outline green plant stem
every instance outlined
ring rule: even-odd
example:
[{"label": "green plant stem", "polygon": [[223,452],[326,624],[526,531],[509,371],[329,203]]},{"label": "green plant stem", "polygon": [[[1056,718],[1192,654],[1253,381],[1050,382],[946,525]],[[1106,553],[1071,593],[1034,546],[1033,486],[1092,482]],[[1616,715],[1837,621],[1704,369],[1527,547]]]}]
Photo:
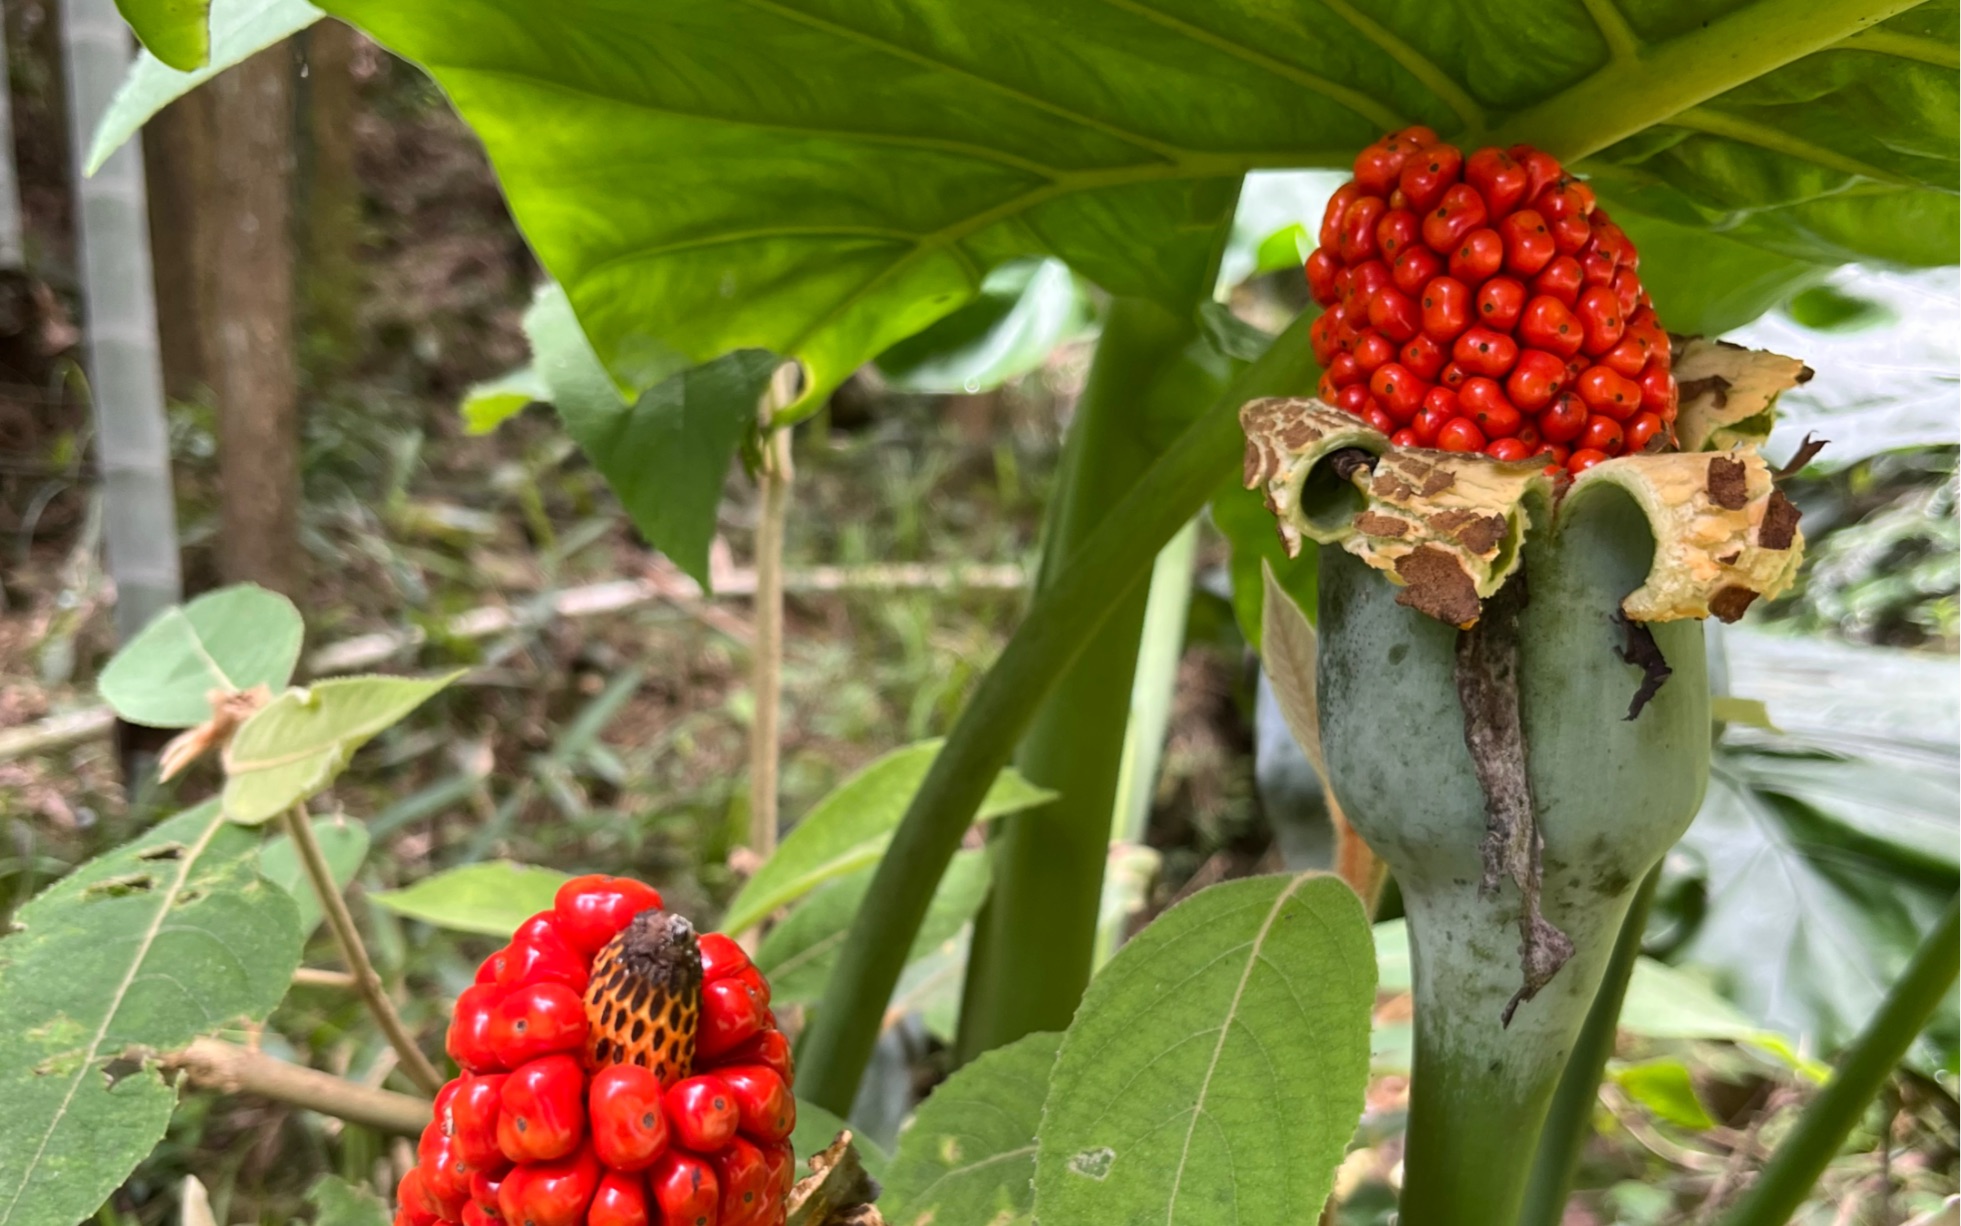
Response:
[{"label": "green plant stem", "polygon": [[1576,1166],[1585,1142],[1592,1133],[1592,1119],[1605,1066],[1614,1051],[1618,1020],[1635,964],[1639,960],[1647,918],[1662,870],[1658,864],[1644,879],[1631,904],[1601,984],[1554,1095],[1539,1142],[1519,1226],[1559,1226]]},{"label": "green plant stem", "polygon": [[1317,372],[1306,337],[1313,312],[1303,314],[1178,437],[1039,596],[964,710],[910,805],[855,920],[800,1052],[800,1094],[836,1114],[848,1111],[908,950],[940,878],[989,788],[1051,685],[1069,666],[1129,589],[1139,583],[1160,550],[1239,463],[1243,445],[1236,412],[1249,398],[1309,388]]},{"label": "green plant stem", "polygon": [[[1097,917],[1148,587],[1140,573],[1105,617],[1101,630],[1050,690],[1016,752],[1016,767],[1032,782],[1058,792],[1057,801],[998,822],[992,837],[993,886],[977,922],[963,996],[956,1059],[963,1063],[1032,1032],[1066,1028],[1090,976]],[[1059,487],[1051,507],[1037,592],[1051,589],[1121,495],[1135,484],[1157,454],[1137,420],[1152,387],[1197,334],[1195,318],[1181,319],[1151,301],[1120,298],[1108,312],[1065,450]]]},{"label": "green plant stem", "polygon": [[354,985],[402,1062],[403,1070],[418,1087],[433,1097],[445,1081],[417,1045],[393,1005],[373,964],[312,828],[303,805],[288,810],[284,820],[303,867],[321,903],[325,917],[355,981]]},{"label": "green plant stem", "polygon": [[1839,1063],[1820,1096],[1805,1109],[1793,1132],[1778,1146],[1769,1163],[1743,1200],[1722,1219],[1723,1226],[1782,1226],[1797,1211],[1868,1106],[1892,1076],[1897,1065],[1957,978],[1957,959],[1961,959],[1961,900],[1957,900],[1925,939],[1877,1012]]}]

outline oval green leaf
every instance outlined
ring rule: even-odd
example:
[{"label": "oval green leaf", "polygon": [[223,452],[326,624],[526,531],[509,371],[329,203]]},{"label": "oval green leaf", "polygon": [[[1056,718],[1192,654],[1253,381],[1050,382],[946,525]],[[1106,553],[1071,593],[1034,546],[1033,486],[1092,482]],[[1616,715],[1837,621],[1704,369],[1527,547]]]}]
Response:
[{"label": "oval green leaf", "polygon": [[1130,942],[1092,983],[1062,1044],[1049,1085],[1036,1172],[1036,1217],[1077,1226],[1140,1222],[1201,1226],[1232,1220],[1245,1226],[1295,1226],[1318,1215],[1361,1112],[1369,1068],[1370,1022],[1376,979],[1371,934],[1358,898],[1335,877],[1259,877],[1211,887],[1165,913]]},{"label": "oval green leaf", "polygon": [[1044,1099],[1062,1035],[1037,1032],[981,1056],[934,1089],[903,1134],[888,1174],[881,1208],[891,1226],[1020,1226],[1033,1221],[1036,1133],[1042,1121]]},{"label": "oval green leaf", "polygon": [[449,929],[508,938],[527,917],[552,908],[556,891],[570,877],[554,870],[500,860],[464,866],[438,873],[399,890],[371,892],[370,898],[379,905],[402,916]]},{"label": "oval green leaf", "polygon": [[124,720],[151,727],[180,728],[197,725],[212,717],[208,694],[215,690],[237,692],[263,685],[274,692],[286,686],[297,662],[304,631],[300,613],[286,597],[249,583],[210,592],[183,606],[164,610],[115,655],[98,680],[100,693]]}]

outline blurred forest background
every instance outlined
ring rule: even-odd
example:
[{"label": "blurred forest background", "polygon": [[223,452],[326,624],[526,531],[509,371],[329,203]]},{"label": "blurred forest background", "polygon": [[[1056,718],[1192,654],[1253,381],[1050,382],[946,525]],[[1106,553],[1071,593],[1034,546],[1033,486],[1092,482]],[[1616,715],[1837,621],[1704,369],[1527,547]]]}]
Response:
[{"label": "blurred forest background", "polygon": [[[186,595],[246,579],[291,594],[309,621],[303,672],[470,666],[470,674],[367,752],[335,793],[373,838],[360,889],[383,890],[492,857],[645,877],[691,914],[714,917],[743,869],[756,483],[738,468],[727,482],[710,597],[637,538],[607,487],[542,405],[477,435],[460,409],[473,388],[527,362],[520,321],[540,277],[477,144],[426,77],[328,21],[175,103],[143,133],[157,321]],[[1805,356],[1820,376],[1787,406],[1773,452],[1786,457],[1808,429],[1833,443],[1797,488],[1811,542],[1804,584],[1732,636],[1729,717],[1758,758],[1731,760],[1738,783],[1765,754],[1838,753],[1875,774],[1834,774],[1739,853],[1766,894],[1724,873],[1724,826],[1675,853],[1652,948],[1733,995],[1753,1022],[1808,1040],[1846,1037],[1827,1004],[1869,948],[1912,947],[1885,882],[1953,873],[1954,794],[1887,791],[1889,753],[1951,779],[1957,726],[1954,656],[1961,641],[1955,430],[1961,303],[1952,269],[1916,276],[1844,273],[1806,289],[1736,339]],[[790,818],[879,753],[942,732],[1023,608],[1060,441],[1085,372],[1099,303],[1057,265],[1002,280],[984,306],[852,379],[797,437],[788,563],[781,805]],[[214,785],[208,766],[161,791],[125,786],[123,768],[159,742],[106,719],[92,689],[116,632],[100,558],[102,461],[92,433],[62,23],[54,0],[5,0],[5,35],[20,225],[0,236],[0,918],[70,867]],[[1204,884],[1326,860],[1318,787],[1269,703],[1233,614],[1229,552],[1219,532],[1199,525],[1188,616],[1169,627],[1174,686],[1160,767],[1136,803],[1149,820],[1125,879],[1133,925]],[[1674,1187],[1729,1179],[1796,1094],[1784,1063],[1751,1049],[1701,1042],[1672,1046],[1696,1087],[1688,1106],[1634,1077],[1618,1082],[1586,1182],[1611,1189],[1573,1222],[1662,1222]],[[386,1144],[258,1101],[201,1095],[177,1114],[171,1140],[104,1212],[103,1222],[174,1221],[177,1181],[196,1172],[227,1220],[287,1221],[320,1171],[367,1172]],[[1957,1135],[1951,1034],[1934,1042],[1876,1120],[1869,1154],[1827,1184],[1846,1222],[1893,1222],[1953,1191]],[[1292,226],[1319,215],[1327,177],[1275,174],[1249,183],[1225,279],[1241,315],[1281,317],[1305,301]],[[361,914],[413,1021],[433,1026],[487,944],[365,908]],[[350,993],[326,985],[295,993],[261,1038],[380,1082],[392,1070]],[[885,1135],[942,1068],[932,1025],[900,1025],[861,1122]],[[1797,951],[1721,945],[1696,925],[1725,910],[1795,917]],[[1395,979],[1385,974],[1383,1070],[1370,1113],[1384,1136],[1398,1108]],[[1810,982],[1774,1008],[1736,978],[1777,959]],[[1349,1186],[1387,1178],[1392,1151],[1343,1175]],[[1866,1216],[1883,1177],[1902,1216]],[[1872,827],[1843,812],[1847,796],[1882,807]]]}]

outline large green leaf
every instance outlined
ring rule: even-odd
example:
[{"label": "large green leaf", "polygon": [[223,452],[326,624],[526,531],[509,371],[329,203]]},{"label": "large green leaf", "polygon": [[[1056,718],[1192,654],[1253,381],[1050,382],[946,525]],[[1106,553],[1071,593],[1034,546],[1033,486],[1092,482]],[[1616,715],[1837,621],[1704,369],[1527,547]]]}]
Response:
[{"label": "large green leaf", "polygon": [[891,1226],[1024,1226],[1032,1221],[1037,1130],[1041,1124],[1044,1099],[1062,1036],[1054,1033],[1036,1033],[982,1055],[942,1083],[923,1104],[902,1136],[887,1176],[880,1208]]},{"label": "large green leaf", "polygon": [[[305,872],[289,834],[281,833],[266,842],[260,853],[260,873],[292,894],[297,907],[300,932],[310,936],[323,918],[320,900]],[[366,825],[335,816],[314,818],[311,823],[315,838],[337,884],[343,888],[355,878],[371,844]]]},{"label": "large green leaf", "polygon": [[129,844],[86,864],[30,901],[13,919],[17,930],[0,941],[0,1144],[0,1224],[36,1226],[87,1219],[163,1136],[176,1096],[154,1067],[120,1061],[134,1047],[168,1052],[238,1018],[262,1020],[281,999],[299,959],[301,943],[293,899],[257,873],[257,836],[227,823],[215,801],[165,820]]},{"label": "large green leaf", "polygon": [[1182,311],[1209,294],[1214,237],[1247,170],[1341,165],[1378,134],[1409,122],[1540,142],[1599,176],[1610,202],[1690,225],[1720,224],[1735,239],[1804,259],[1942,264],[1956,259],[1954,6],[1944,0],[1834,48],[1901,0],[1755,0],[1715,17],[1697,0],[1660,0],[1631,7],[1536,0],[1495,9],[1469,0],[1279,6],[1248,0],[882,0],[749,0],[725,6],[463,0],[435,7],[387,0],[333,0],[327,7],[430,70],[483,139],[521,224],[611,368],[623,372],[660,351],[698,361],[754,347],[802,359],[813,376],[797,412],[809,411],[855,367],[974,298],[990,269],[1014,259],[1054,255],[1114,294],[1153,296]]},{"label": "large green leaf", "polygon": [[245,691],[261,685],[275,691],[286,685],[297,661],[304,630],[300,614],[288,598],[249,583],[211,592],[183,606],[165,610],[114,656],[99,679],[99,691],[122,718],[133,723],[170,728],[191,727],[211,718],[211,691]]},{"label": "large green leaf", "polygon": [[322,790],[343,770],[355,751],[460,676],[461,672],[433,678],[362,676],[334,678],[282,694],[247,720],[226,748],[224,805],[231,819],[248,824],[266,821]]},{"label": "large green leaf", "polygon": [[552,909],[556,891],[569,877],[555,870],[503,861],[495,861],[468,865],[438,873],[399,890],[372,892],[372,900],[395,913],[443,928],[508,938],[532,914]]},{"label": "large green leaf", "polygon": [[[932,740],[894,750],[858,771],[821,800],[792,830],[731,903],[722,923],[728,932],[741,932],[763,920],[769,913],[825,883],[873,863],[880,856],[941,744]],[[993,784],[975,819],[986,820],[1048,802],[1055,794],[1030,784],[1013,770],[1004,770]]]},{"label": "large green leaf", "polygon": [[94,131],[85,169],[91,175],[124,143],[165,106],[231,66],[322,19],[324,13],[306,0],[212,0],[210,7],[210,45],[208,62],[185,64],[181,58],[168,63],[148,48],[139,54]]},{"label": "large green leaf", "polygon": [[1259,877],[1211,887],[1168,911],[1131,941],[1093,981],[1060,1047],[1040,1127],[1036,1179],[1036,1218],[1085,1226],[1133,1222],[1297,1225],[1318,1213],[1361,1113],[1368,1074],[1370,1016],[1377,979],[1369,926],[1354,893],[1333,876]]},{"label": "large green leaf", "polygon": [[[811,1003],[821,996],[847,932],[871,883],[874,868],[866,867],[817,889],[769,932],[755,953],[755,962],[769,977],[773,1001]],[[985,851],[957,852],[940,883],[927,916],[915,938],[909,962],[926,956],[954,937],[972,918],[986,897],[990,875]]]}]

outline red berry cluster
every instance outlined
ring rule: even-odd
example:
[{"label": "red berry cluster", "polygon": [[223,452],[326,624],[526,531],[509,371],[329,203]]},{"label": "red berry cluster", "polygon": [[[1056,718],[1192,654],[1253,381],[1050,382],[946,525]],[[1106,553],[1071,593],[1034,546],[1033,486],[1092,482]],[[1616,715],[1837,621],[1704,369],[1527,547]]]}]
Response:
[{"label": "red berry cluster", "polygon": [[1357,155],[1353,180],[1334,193],[1305,269],[1313,297],[1326,308],[1310,332],[1323,372],[1319,395],[1405,445],[1473,452],[1514,461],[1545,454],[1575,474],[1607,458],[1671,445],[1677,398],[1669,342],[1637,277],[1638,253],[1583,183],[1566,175],[1557,160],[1528,146],[1479,149],[1466,157],[1427,128],[1413,127],[1386,137]]},{"label": "red berry cluster", "polygon": [[396,1226],[432,1226],[439,1221],[474,1226],[781,1226],[795,1170],[789,1137],[796,1121],[790,1048],[770,1012],[768,983],[733,940],[718,934],[696,935],[687,920],[665,911],[655,889],[625,878],[587,875],[561,886],[552,910],[533,916],[482,967],[457,1002],[446,1046],[464,1072],[440,1091],[413,1168],[398,1185]]}]

